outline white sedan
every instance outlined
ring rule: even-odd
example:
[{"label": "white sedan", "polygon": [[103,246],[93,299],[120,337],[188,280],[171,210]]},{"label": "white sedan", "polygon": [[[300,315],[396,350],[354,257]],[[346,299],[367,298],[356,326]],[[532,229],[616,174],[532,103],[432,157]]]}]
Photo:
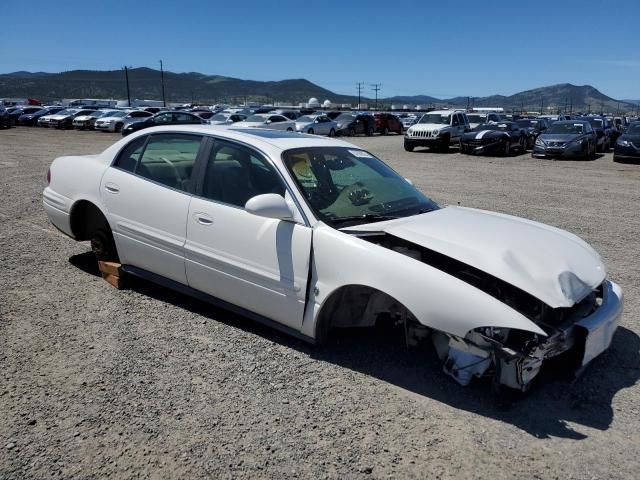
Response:
[{"label": "white sedan", "polygon": [[387,320],[401,329],[408,346],[431,343],[443,362],[445,371],[463,386],[475,377],[492,376],[496,384],[525,391],[548,359],[562,355],[570,367],[581,368],[609,347],[623,308],[621,288],[607,278],[600,257],[588,244],[570,233],[535,222],[503,214],[460,207],[440,207],[375,156],[357,146],[336,139],[261,129],[235,129],[187,125],[148,128],[122,139],[98,155],[58,157],[51,165],[43,205],[53,225],[77,241],[89,240],[97,258],[121,262],[124,271],[239,312],[310,342],[324,342],[333,331],[348,327],[368,327]]},{"label": "white sedan", "polygon": [[335,136],[338,129],[337,123],[324,114],[318,114],[314,115],[307,115],[299,117],[295,120],[296,126],[296,131],[304,133],[322,135],[327,135],[331,137]]},{"label": "white sedan", "polygon": [[237,122],[232,125],[233,128],[262,128],[274,130],[290,131],[291,132],[295,131],[296,126],[296,122],[280,114],[255,114],[246,118],[245,120]]}]

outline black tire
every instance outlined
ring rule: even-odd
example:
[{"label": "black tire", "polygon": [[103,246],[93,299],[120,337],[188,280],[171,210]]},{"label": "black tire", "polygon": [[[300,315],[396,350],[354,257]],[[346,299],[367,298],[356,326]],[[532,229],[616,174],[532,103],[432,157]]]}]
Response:
[{"label": "black tire", "polygon": [[329,133],[329,137],[333,137],[336,136],[336,133],[334,129],[332,128]]},{"label": "black tire", "polygon": [[504,145],[503,150],[503,156],[506,157],[510,156],[511,152],[511,150],[510,139],[507,138]]},{"label": "black tire", "polygon": [[119,260],[115,243],[111,230],[108,226],[98,227],[90,239],[91,248],[98,261],[117,261]]},{"label": "black tire", "polygon": [[527,141],[526,137],[522,136],[521,135],[520,142],[520,143],[519,147],[522,153],[526,153],[527,147]]},{"label": "black tire", "polygon": [[404,143],[404,147],[405,151],[409,152],[413,152],[414,150],[414,145],[410,144],[405,141]]},{"label": "black tire", "polygon": [[314,134],[314,130],[313,128],[309,128],[307,132],[307,133],[312,135]]},{"label": "black tire", "polygon": [[356,133],[355,129],[351,128],[348,131],[348,136],[350,136],[351,137],[356,135]]},{"label": "black tire", "polygon": [[374,130],[373,128],[369,128],[366,133],[367,136],[373,136],[374,134]]},{"label": "black tire", "polygon": [[117,133],[119,133],[121,132],[123,127],[123,123],[117,123],[115,126],[115,130],[113,130]]},{"label": "black tire", "polygon": [[293,132],[293,129],[290,127],[285,131],[289,132]]},{"label": "black tire", "polygon": [[382,134],[386,136],[387,135],[389,134],[389,130],[388,127],[385,127],[383,130]]},{"label": "black tire", "polygon": [[450,138],[451,137],[447,136],[442,138],[442,139],[439,143],[436,148],[437,151],[441,153],[448,153],[450,145]]},{"label": "black tire", "polygon": [[467,152],[467,148],[461,141],[459,144],[459,150],[461,154],[466,154]]}]

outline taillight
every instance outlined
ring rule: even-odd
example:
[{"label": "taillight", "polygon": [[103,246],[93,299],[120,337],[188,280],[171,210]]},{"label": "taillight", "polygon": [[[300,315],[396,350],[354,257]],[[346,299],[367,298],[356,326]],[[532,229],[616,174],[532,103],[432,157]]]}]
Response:
[{"label": "taillight", "polygon": [[50,167],[47,172],[46,177],[47,185],[50,185],[51,177],[51,172]]}]

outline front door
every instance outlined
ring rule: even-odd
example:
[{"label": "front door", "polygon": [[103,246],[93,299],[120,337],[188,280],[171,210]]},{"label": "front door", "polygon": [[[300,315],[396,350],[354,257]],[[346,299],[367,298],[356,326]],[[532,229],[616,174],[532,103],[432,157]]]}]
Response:
[{"label": "front door", "polygon": [[138,137],[128,144],[102,178],[101,194],[107,209],[119,255],[122,263],[132,265],[185,284],[184,251],[187,218],[192,195],[191,175],[201,144],[202,136],[178,133],[163,133]]},{"label": "front door", "polygon": [[302,222],[278,220],[254,215],[244,210],[247,200],[258,194],[275,193],[288,197],[283,181],[272,165],[259,153],[247,147],[230,142],[216,140],[211,147],[197,193],[190,204],[187,225],[187,240],[185,246],[185,260],[188,283],[191,287],[295,329],[300,329],[305,306],[307,281],[310,263],[312,229]]}]

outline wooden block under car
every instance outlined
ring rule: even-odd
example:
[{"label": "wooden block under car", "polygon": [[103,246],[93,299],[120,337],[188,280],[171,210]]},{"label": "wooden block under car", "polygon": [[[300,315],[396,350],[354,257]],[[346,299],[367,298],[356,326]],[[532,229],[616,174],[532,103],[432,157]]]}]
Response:
[{"label": "wooden block under car", "polygon": [[125,288],[125,279],[122,277],[106,273],[102,274],[103,279],[113,286],[114,287],[118,289],[122,289]]},{"label": "wooden block under car", "polygon": [[116,262],[102,261],[98,261],[98,265],[100,270],[103,274],[107,274],[115,276],[122,276],[122,265]]}]

